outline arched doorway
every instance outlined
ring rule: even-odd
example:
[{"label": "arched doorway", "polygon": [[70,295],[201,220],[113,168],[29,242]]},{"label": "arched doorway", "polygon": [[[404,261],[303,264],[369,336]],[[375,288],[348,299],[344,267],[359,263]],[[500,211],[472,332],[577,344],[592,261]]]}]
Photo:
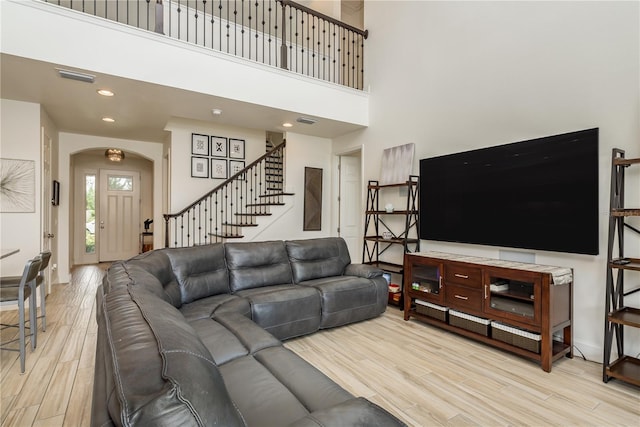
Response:
[{"label": "arched doorway", "polygon": [[140,237],[145,220],[153,218],[153,162],[130,152],[125,152],[125,158],[119,162],[110,161],[105,156],[105,149],[89,149],[71,155],[71,168],[73,188],[71,200],[72,230],[72,265],[85,264],[126,259],[140,252]]}]

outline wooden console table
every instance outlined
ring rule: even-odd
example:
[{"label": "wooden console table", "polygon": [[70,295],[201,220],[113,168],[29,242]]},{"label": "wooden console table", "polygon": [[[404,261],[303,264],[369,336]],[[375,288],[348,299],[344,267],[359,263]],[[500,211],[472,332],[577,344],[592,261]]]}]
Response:
[{"label": "wooden console table", "polygon": [[[538,361],[546,373],[551,371],[552,362],[564,356],[573,357],[572,332],[572,297],[573,273],[570,268],[566,268],[457,255],[438,252],[405,254],[404,291],[404,319],[408,321],[412,317],[423,322],[446,329],[534,360]],[[554,335],[560,336],[562,340],[553,340]]]}]

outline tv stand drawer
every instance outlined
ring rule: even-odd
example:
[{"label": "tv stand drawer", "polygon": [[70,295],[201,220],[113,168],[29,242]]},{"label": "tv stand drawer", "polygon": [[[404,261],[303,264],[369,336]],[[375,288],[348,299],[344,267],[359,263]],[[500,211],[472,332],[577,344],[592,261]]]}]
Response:
[{"label": "tv stand drawer", "polygon": [[481,289],[482,287],[482,270],[479,268],[455,264],[451,264],[446,266],[444,270],[445,281],[449,284],[453,283]]},{"label": "tv stand drawer", "polygon": [[481,290],[450,284],[446,285],[446,296],[445,294],[446,305],[450,307],[459,309],[463,311],[463,309],[471,310],[477,312],[481,312],[483,301],[482,299],[483,295]]}]

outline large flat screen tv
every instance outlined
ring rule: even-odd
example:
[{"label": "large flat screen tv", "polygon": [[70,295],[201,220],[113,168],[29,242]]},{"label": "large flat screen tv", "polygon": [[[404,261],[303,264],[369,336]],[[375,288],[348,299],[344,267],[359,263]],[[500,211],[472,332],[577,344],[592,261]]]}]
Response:
[{"label": "large flat screen tv", "polygon": [[420,159],[420,190],[419,194],[420,238],[426,240],[469,243],[494,246],[597,255],[599,250],[598,209],[598,128],[569,133],[424,159]]}]

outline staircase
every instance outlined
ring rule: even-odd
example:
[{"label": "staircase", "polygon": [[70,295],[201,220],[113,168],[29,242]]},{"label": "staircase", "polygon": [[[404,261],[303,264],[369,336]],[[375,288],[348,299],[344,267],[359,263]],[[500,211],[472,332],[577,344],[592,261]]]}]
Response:
[{"label": "staircase", "polygon": [[284,172],[286,140],[276,147],[267,142],[267,153],[179,212],[172,214],[165,214],[165,247],[184,247],[209,244],[234,239],[241,239],[245,237],[244,229],[248,227],[259,227],[258,218],[272,215],[271,207],[285,205],[285,196],[290,196],[294,194],[285,192]]}]

